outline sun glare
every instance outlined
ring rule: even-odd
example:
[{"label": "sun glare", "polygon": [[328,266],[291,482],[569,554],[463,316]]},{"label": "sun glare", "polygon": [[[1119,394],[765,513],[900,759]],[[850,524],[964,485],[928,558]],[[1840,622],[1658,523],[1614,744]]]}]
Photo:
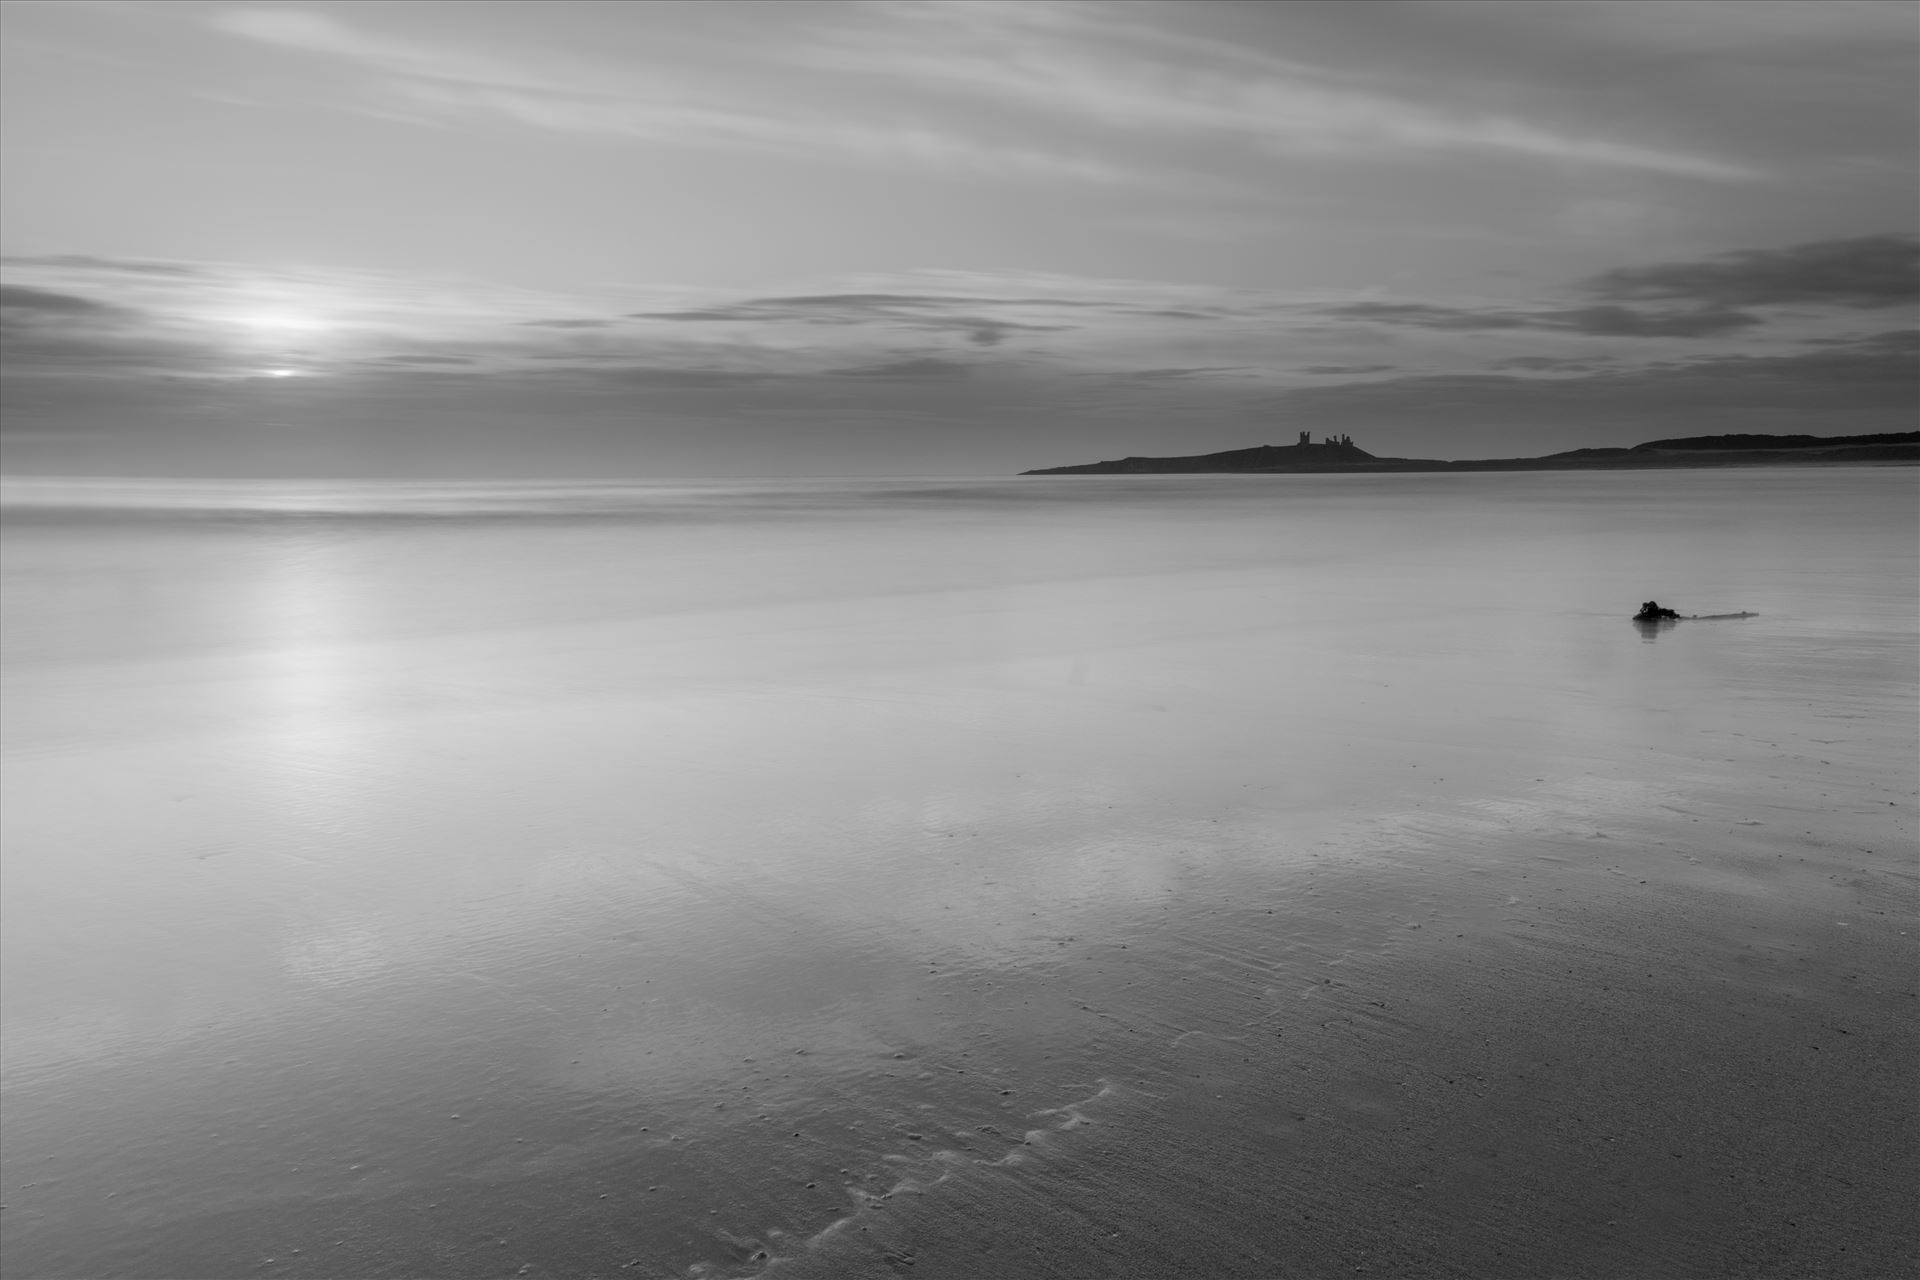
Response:
[{"label": "sun glare", "polygon": [[245,330],[262,337],[279,338],[308,335],[322,332],[331,327],[330,322],[324,317],[311,313],[286,310],[262,310],[237,313],[231,317],[233,323]]}]

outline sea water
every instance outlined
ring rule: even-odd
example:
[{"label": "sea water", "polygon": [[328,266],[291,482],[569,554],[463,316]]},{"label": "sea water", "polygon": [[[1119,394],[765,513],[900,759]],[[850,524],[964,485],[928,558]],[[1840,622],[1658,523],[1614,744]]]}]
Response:
[{"label": "sea water", "polygon": [[[1254,964],[1268,992],[1414,921],[1408,904],[1313,896],[1327,876],[1523,828],[1592,834],[1646,817],[1688,789],[1764,804],[1798,796],[1817,828],[1819,765],[1755,766],[1757,742],[1815,742],[1857,806],[1911,806],[1919,507],[1912,469],[1862,467],[1631,473],[456,485],[11,481],[6,491],[0,921],[6,1271],[22,1275],[738,1274],[792,1264],[883,1217],[896,1192],[938,1200],[958,1172],[989,1170],[1013,1204],[1085,1184],[1094,1156],[1034,1149],[1087,1123],[1099,1100],[1177,1097],[1183,1072],[1167,1055],[1265,1024],[1217,994]],[[1074,1221],[1114,1238],[1180,1197],[1106,1187]],[[1627,619],[1649,597],[1686,614],[1756,613],[1641,630]],[[1173,1183],[1244,1180],[1174,1143]],[[1006,1222],[975,1207],[957,1247],[991,1251]],[[1272,1087],[1222,1058],[1208,1079],[1250,1097]],[[1165,1137],[1109,1116],[1111,1157]]]}]

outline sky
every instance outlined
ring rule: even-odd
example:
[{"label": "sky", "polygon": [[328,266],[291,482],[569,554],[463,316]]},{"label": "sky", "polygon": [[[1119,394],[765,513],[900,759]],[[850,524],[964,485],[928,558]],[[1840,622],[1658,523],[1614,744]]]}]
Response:
[{"label": "sky", "polygon": [[11,0],[0,6],[0,291],[5,349],[0,464],[9,475],[481,478],[999,474],[1132,455],[1188,454],[1343,433],[1377,456],[1506,457],[1733,431],[1845,434],[1911,429],[1916,397],[1916,98],[1920,11],[1904,0],[1447,0],[1267,3],[894,2],[482,3],[220,4]]}]

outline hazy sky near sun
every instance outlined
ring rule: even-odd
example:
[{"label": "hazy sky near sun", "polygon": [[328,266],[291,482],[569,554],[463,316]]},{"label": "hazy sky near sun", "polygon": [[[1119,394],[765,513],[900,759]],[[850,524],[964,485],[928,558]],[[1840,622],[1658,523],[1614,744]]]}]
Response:
[{"label": "hazy sky near sun", "polygon": [[1192,453],[1345,431],[1379,455],[1507,456],[1715,431],[1906,430],[1915,399],[1916,9],[1904,0],[1178,3],[566,3],[11,3],[1,6],[6,470],[17,473],[430,476],[996,473],[1138,453]]}]

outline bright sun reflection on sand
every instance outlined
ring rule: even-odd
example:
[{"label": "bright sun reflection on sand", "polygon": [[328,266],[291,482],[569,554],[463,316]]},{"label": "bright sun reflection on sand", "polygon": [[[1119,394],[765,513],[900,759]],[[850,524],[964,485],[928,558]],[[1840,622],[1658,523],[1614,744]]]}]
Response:
[{"label": "bright sun reflection on sand", "polygon": [[263,704],[279,760],[304,784],[310,782],[313,769],[334,770],[351,764],[362,743],[354,730],[356,705],[365,695],[365,679],[355,646],[340,643],[353,623],[347,567],[338,547],[320,538],[291,537],[277,544],[259,587],[260,630],[267,647],[262,656],[265,680]]}]

